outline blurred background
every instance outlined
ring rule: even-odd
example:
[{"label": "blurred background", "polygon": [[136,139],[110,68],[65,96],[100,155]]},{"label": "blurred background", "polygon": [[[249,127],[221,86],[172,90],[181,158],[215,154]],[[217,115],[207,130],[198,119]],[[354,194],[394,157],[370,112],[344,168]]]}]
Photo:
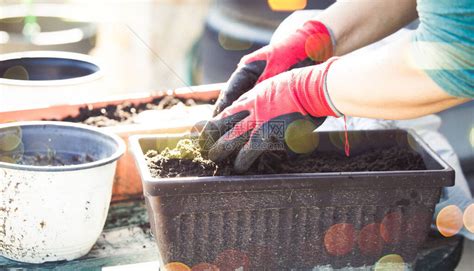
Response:
[{"label": "blurred background", "polygon": [[[290,1],[268,0],[63,0],[0,0],[0,58],[8,53],[27,51],[50,50],[87,54],[99,65],[104,75],[95,84],[90,86],[92,90],[85,99],[92,100],[114,95],[170,89],[194,85],[225,82],[235,68],[241,57],[269,43],[273,32],[278,26],[293,10],[304,9],[325,9],[335,0],[298,0]],[[463,169],[471,185],[471,191],[474,185],[474,101],[438,114],[443,120],[440,130],[447,138],[460,158]],[[78,92],[76,96],[65,97],[66,101],[79,102],[81,98]],[[3,92],[15,86],[0,84],[0,98]],[[21,95],[7,102],[15,109],[15,101],[26,98]],[[31,99],[31,106],[35,106],[35,100]]]},{"label": "blurred background", "polygon": [[[176,88],[187,84],[187,58],[194,43],[199,39],[209,7],[210,0],[187,0],[127,1],[97,0],[93,1],[81,0],[49,1],[34,0],[30,1],[10,1],[2,0],[0,11],[0,53],[34,50],[54,50],[75,52],[88,54],[94,57],[106,74],[106,83],[102,91],[103,95],[127,92],[155,90],[162,88]],[[30,40],[24,35],[25,25],[32,22],[38,24],[42,32],[48,32],[51,34],[43,38]]]},{"label": "blurred background", "polygon": [[[96,91],[89,95],[96,99],[114,94],[123,93],[151,91],[194,85],[225,82],[233,71],[242,56],[268,44],[275,29],[295,9],[325,9],[335,0],[299,0],[291,1],[269,0],[63,0],[0,0],[0,53],[16,52],[34,50],[53,50],[74,52],[88,54],[99,64],[104,75],[93,87]],[[474,170],[474,103],[473,102],[440,113],[443,123],[440,128],[454,147],[471,181]],[[80,94],[73,98],[80,100]]]},{"label": "blurred background", "polygon": [[[135,1],[117,0],[66,0],[62,1],[26,0],[1,0],[0,19],[0,53],[34,50],[53,50],[77,52],[89,54],[97,60],[108,76],[107,93],[155,90],[161,88],[173,88],[191,85],[224,82],[229,76],[242,56],[267,44],[273,32],[282,20],[290,14],[291,9],[305,9],[324,8],[331,4],[334,0],[308,1],[294,1],[293,6],[278,7],[278,1],[232,0],[142,0]],[[42,37],[28,38],[25,34],[33,32],[40,29]],[[269,2],[276,2],[277,6],[271,6]]]},{"label": "blurred background", "polygon": [[[273,32],[278,26],[293,10],[306,9],[324,9],[332,4],[334,0],[300,0],[290,1],[268,0],[57,0],[0,0],[0,54],[36,50],[49,50],[75,52],[90,55],[102,70],[103,76],[88,88],[92,89],[85,98],[78,95],[68,98],[77,101],[98,99],[115,94],[152,91],[204,84],[224,82],[228,79],[241,57],[269,43]],[[440,129],[454,147],[471,182],[474,178],[474,101],[439,114],[443,120]]]}]

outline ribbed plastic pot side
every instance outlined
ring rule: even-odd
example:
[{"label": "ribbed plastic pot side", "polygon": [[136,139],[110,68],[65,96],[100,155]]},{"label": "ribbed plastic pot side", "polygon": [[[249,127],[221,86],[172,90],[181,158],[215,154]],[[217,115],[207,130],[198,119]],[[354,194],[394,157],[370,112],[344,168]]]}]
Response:
[{"label": "ribbed plastic pot side", "polygon": [[[454,171],[413,133],[399,130],[380,131],[355,131],[350,133],[359,135],[363,141],[352,149],[352,153],[357,154],[374,147],[400,146],[412,148],[423,157],[427,170],[406,171],[349,172],[263,175],[253,176],[195,177],[162,179],[152,178],[143,154],[152,149],[162,149],[167,146],[173,146],[184,136],[136,136],[131,138],[131,145],[142,179],[151,224],[163,263],[178,261],[191,266],[201,262],[215,263],[236,251],[249,258],[249,268],[307,268],[329,264],[333,267],[372,265],[386,254],[400,254],[407,264],[413,263],[418,249],[427,235],[435,205],[439,199],[442,187],[454,184]],[[318,134],[320,139],[319,150],[332,150],[336,148],[329,139],[332,132],[323,132]]]}]

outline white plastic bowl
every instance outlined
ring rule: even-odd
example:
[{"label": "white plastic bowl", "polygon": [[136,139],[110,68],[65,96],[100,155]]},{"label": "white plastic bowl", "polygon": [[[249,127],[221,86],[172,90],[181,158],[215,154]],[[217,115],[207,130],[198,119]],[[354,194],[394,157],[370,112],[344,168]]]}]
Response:
[{"label": "white plastic bowl", "polygon": [[[2,160],[21,157],[22,154],[52,152],[77,154],[82,155],[86,153],[95,158],[93,162],[87,162],[82,164],[61,166],[34,166],[0,162],[0,255],[16,261],[32,263],[41,263],[49,261],[72,260],[87,254],[96,242],[104,226],[110,202],[117,159],[124,153],[125,144],[118,136],[84,125],[59,122],[19,122],[0,125],[0,156]],[[21,138],[21,142],[15,149],[11,150],[12,135]],[[10,137],[10,143],[7,142],[6,137]]]}]

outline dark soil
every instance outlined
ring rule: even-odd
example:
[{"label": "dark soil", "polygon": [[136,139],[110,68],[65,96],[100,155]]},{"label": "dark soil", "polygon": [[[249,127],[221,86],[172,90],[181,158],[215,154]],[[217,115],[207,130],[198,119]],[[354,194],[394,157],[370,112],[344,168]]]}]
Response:
[{"label": "dark soil", "polygon": [[[59,120],[62,121],[87,124],[88,125],[99,127],[106,127],[133,123],[136,116],[141,112],[148,110],[156,110],[169,109],[179,104],[183,104],[187,106],[192,106],[197,104],[193,99],[184,99],[176,98],[173,96],[166,96],[162,98],[156,98],[147,103],[138,103],[138,104],[127,102],[117,105],[110,105],[103,107],[94,108],[91,104],[80,108],[78,114],[74,116],[69,116]],[[58,119],[49,119],[53,121],[58,121]]]},{"label": "dark soil", "polygon": [[87,154],[83,155],[75,154],[65,154],[47,153],[42,154],[24,154],[18,162],[18,164],[24,165],[39,166],[62,166],[83,164],[95,161],[95,159],[91,155]]},{"label": "dark soil", "polygon": [[[373,149],[361,154],[348,157],[342,152],[315,152],[310,155],[289,159],[285,153],[264,153],[245,175],[275,174],[292,173],[346,172],[379,171],[414,170],[424,170],[426,167],[421,156],[417,153],[408,148],[394,147],[389,148],[383,148]],[[204,176],[221,176],[240,175],[233,171],[232,157],[218,164],[208,160],[190,159],[177,159],[175,158],[167,159],[161,156],[157,152],[151,151],[147,154],[147,160],[152,176],[163,178],[175,177]]]}]

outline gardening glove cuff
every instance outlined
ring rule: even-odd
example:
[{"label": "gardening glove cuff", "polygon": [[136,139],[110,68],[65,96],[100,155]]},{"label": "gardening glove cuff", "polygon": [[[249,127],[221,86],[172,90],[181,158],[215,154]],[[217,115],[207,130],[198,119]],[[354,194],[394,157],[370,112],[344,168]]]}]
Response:
[{"label": "gardening glove cuff", "polygon": [[269,45],[253,53],[242,58],[239,66],[244,66],[257,61],[266,61],[265,66],[256,83],[259,83],[282,72],[323,62],[330,58],[333,54],[333,45],[331,33],[327,27],[321,22],[312,20],[305,23],[302,27],[292,34],[286,39],[277,43]]},{"label": "gardening glove cuff", "polygon": [[323,117],[327,116],[340,117],[344,115],[333,105],[328,92],[327,83],[327,76],[330,68],[333,63],[338,60],[338,57],[333,57],[316,68],[302,69],[291,71],[296,74],[293,78],[296,78],[294,87],[295,93],[305,112],[314,117]]}]

